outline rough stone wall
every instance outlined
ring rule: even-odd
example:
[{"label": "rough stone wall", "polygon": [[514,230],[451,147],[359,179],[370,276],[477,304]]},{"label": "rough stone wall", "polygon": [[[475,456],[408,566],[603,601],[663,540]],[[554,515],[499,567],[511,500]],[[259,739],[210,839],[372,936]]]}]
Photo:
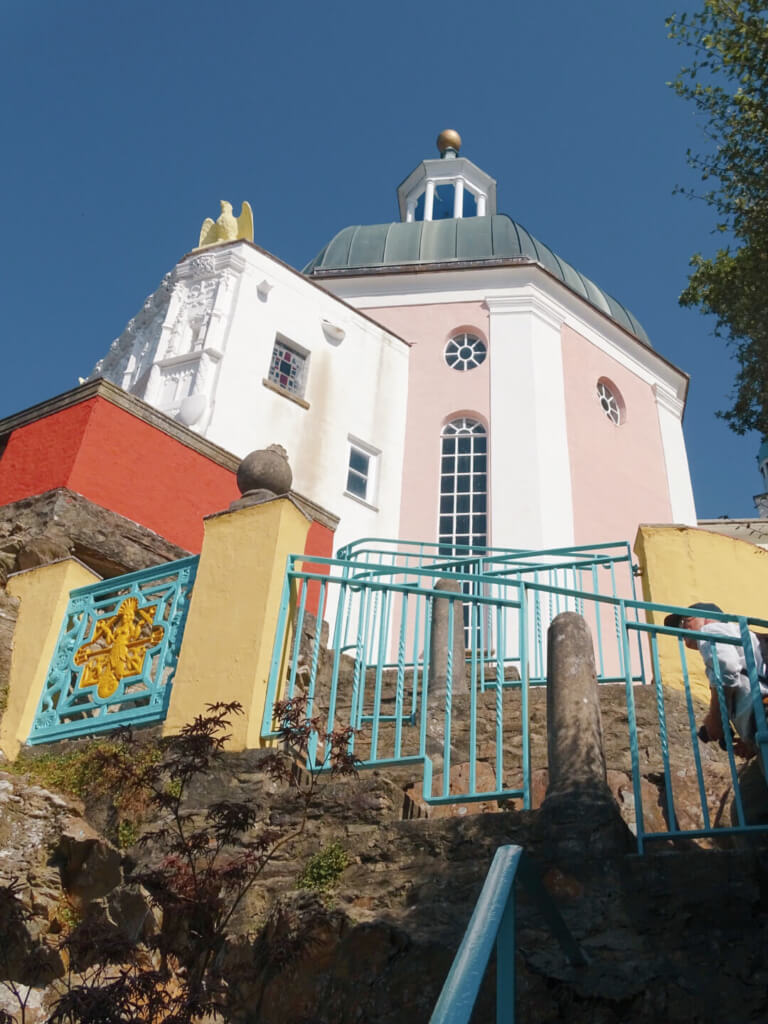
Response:
[{"label": "rough stone wall", "polygon": [[73,555],[105,578],[183,557],[189,553],[149,530],[63,487],[0,507],[0,585],[4,584],[8,574],[46,564]]},{"label": "rough stone wall", "polygon": [[[670,820],[659,726],[659,697],[653,685],[633,687],[638,746],[641,797],[645,832],[667,832]],[[664,690],[663,703],[670,763],[670,782],[674,806],[674,819],[680,829],[702,828],[703,821],[686,700],[681,690]],[[635,828],[635,798],[632,780],[627,702],[624,684],[602,684],[599,693],[608,784],[628,827]],[[730,825],[733,800],[733,787],[727,756],[714,742],[706,745],[694,741],[701,762],[710,821],[713,827]],[[528,700],[531,771],[532,808],[540,807],[548,786],[546,687],[531,687]],[[477,786],[490,790],[497,788],[496,759],[495,689],[477,695]],[[427,807],[422,798],[422,774],[419,764],[388,769],[388,775],[404,789],[418,812],[434,817],[461,817],[497,810],[495,801]],[[504,788],[512,789],[523,787],[520,691],[508,690],[504,697]],[[451,744],[455,762],[451,772],[451,792],[466,791],[469,742],[469,697],[453,697]],[[337,697],[337,724],[347,724],[354,672],[354,661],[342,656]],[[315,708],[322,713],[326,709],[330,660],[326,654],[321,658]],[[383,720],[394,712],[394,671],[383,673],[381,709]],[[749,786],[750,821],[768,817],[768,798],[759,785],[754,796]],[[403,755],[418,753],[418,725],[402,729]],[[379,755],[393,750],[394,724],[383,721],[379,733]],[[366,758],[371,734],[364,730],[358,740],[359,757]],[[434,759],[433,793],[443,784],[439,756]],[[702,721],[707,705],[694,698],[693,705],[695,721]],[[698,839],[693,844],[705,847],[712,841]],[[373,688],[372,677],[368,682],[369,703]],[[512,805],[521,810],[522,800],[515,800]],[[747,773],[747,786],[754,771],[753,766]],[[743,776],[745,762],[738,761]]]},{"label": "rough stone wall", "polygon": [[9,682],[10,665],[13,635],[18,612],[18,598],[12,597],[0,586],[0,719],[7,703],[7,694]]},{"label": "rough stone wall", "polygon": [[[768,937],[767,856],[759,850],[676,850],[663,856],[559,857],[556,837],[540,830],[537,812],[499,811],[455,819],[402,820],[402,789],[379,772],[363,772],[357,780],[327,782],[303,837],[277,856],[238,913],[224,954],[231,983],[230,1020],[250,1024],[426,1024],[498,845],[519,842],[535,858],[547,886],[591,960],[587,968],[571,968],[523,890],[519,897],[517,972],[519,1018],[528,1022],[589,1021],[598,1024],[758,1021],[768,1018],[768,974],[762,954]],[[132,847],[116,866],[114,849],[81,816],[82,808],[14,777],[0,775],[3,826],[0,830],[0,865],[22,878],[34,917],[30,927],[54,941],[62,925],[61,904],[74,901],[80,912],[103,915],[138,938],[160,925],[129,878],[134,865],[157,856],[151,848]],[[188,808],[202,809],[218,799],[248,800],[274,828],[295,826],[301,810],[290,792],[263,773],[261,751],[229,756],[220,770],[192,791]],[[297,889],[297,878],[310,855],[331,842],[340,842],[350,861],[330,901]],[[493,1021],[495,965],[491,966],[479,997],[473,1024]],[[40,985],[33,994],[31,1024],[44,1019],[51,988]],[[111,810],[104,802],[84,810],[95,824],[108,826]]]}]

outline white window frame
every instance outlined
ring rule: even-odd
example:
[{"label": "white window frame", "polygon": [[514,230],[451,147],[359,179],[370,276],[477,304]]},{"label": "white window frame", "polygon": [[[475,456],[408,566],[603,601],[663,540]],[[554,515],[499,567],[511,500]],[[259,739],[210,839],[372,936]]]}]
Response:
[{"label": "white window frame", "polygon": [[[344,495],[378,512],[377,504],[381,450],[352,435],[348,435],[347,455],[345,467],[345,480]],[[353,452],[357,452],[368,458],[367,472],[365,476],[366,487],[364,496],[355,493],[348,488],[349,473],[353,472],[358,476],[362,476],[361,471],[353,469],[351,462]]]},{"label": "white window frame", "polygon": [[[467,415],[457,417],[444,424],[440,434],[440,461],[438,524],[438,544],[454,549],[457,544],[484,547],[488,546],[490,501],[489,486],[489,430],[478,416]],[[483,516],[486,525],[482,531],[474,527],[475,518]],[[468,528],[459,532],[458,527],[459,518],[468,518]],[[468,443],[466,452],[460,451],[459,438]],[[469,468],[459,470],[460,460],[467,460]],[[459,478],[467,480],[466,489],[459,489]],[[459,502],[466,502],[466,510],[459,511]],[[450,505],[452,511],[444,510],[444,504]],[[483,461],[485,469],[478,468]]]},{"label": "white window frame", "polygon": [[607,377],[600,377],[597,382],[596,389],[597,398],[604,414],[613,425],[617,427],[622,426],[626,421],[626,407],[621,393],[617,386]]}]

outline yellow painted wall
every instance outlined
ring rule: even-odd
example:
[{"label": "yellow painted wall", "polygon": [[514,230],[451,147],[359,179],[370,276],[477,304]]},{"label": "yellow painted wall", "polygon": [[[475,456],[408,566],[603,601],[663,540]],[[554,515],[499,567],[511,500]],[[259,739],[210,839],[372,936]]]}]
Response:
[{"label": "yellow painted wall", "polygon": [[74,558],[57,562],[10,576],[7,586],[8,592],[21,599],[14,633],[7,706],[0,725],[0,748],[10,760],[15,759],[21,746],[28,738],[58,637],[69,598],[70,590],[97,582],[101,579]]},{"label": "yellow painted wall", "polygon": [[261,504],[208,518],[205,522],[205,534],[164,732],[173,733],[203,711],[207,703],[238,700],[245,708],[245,715],[234,719],[230,748],[238,750],[262,745],[259,735],[287,556],[303,550],[310,521],[289,498],[277,498]]},{"label": "yellow painted wall", "polygon": [[[724,612],[768,619],[768,551],[747,542],[697,528],[681,526],[640,526],[634,547],[642,572],[643,599],[649,602],[685,606],[697,601],[708,601],[719,605]],[[665,685],[682,686],[682,678],[677,640],[660,637],[659,650],[661,677]],[[686,653],[693,692],[708,700],[708,685],[699,653],[695,651]],[[655,621],[663,621],[663,615],[655,615]]]}]

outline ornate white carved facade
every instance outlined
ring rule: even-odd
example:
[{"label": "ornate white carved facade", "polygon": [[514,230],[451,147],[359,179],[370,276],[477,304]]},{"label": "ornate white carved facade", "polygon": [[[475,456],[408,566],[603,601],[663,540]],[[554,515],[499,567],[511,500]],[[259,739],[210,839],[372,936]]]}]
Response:
[{"label": "ornate white carved facade", "polygon": [[[370,534],[396,535],[399,520],[408,372],[408,344],[247,241],[238,241],[186,257],[169,273],[90,375],[108,379],[240,457],[269,443],[280,443],[288,450],[296,489],[343,519],[337,535],[339,543]],[[345,493],[351,435],[380,454],[375,501],[362,501]],[[306,359],[306,386],[303,395],[293,394],[270,381],[270,367],[276,340],[289,344]]]}]

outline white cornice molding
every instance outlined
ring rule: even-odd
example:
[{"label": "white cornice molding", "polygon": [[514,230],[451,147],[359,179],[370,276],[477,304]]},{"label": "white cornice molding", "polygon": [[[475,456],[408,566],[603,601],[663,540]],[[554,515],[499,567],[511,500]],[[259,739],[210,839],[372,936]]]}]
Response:
[{"label": "white cornice molding", "polygon": [[657,382],[653,384],[653,391],[657,404],[662,408],[670,412],[681,420],[684,408],[684,402],[672,391],[664,385]]},{"label": "white cornice molding", "polygon": [[184,279],[207,277],[227,271],[242,273],[247,264],[246,255],[247,249],[236,246],[228,246],[219,249],[201,250],[195,252],[186,257],[177,265],[176,275],[179,280]]},{"label": "white cornice molding", "polygon": [[410,274],[384,274],[329,278],[322,280],[323,286],[374,315],[377,308],[471,302],[491,303],[496,297],[505,298],[532,286],[549,308],[549,314],[578,333],[649,385],[660,381],[684,403],[688,384],[688,375],[651,348],[535,263],[524,262],[504,266],[421,271]]},{"label": "white cornice molding", "polygon": [[563,323],[562,310],[537,288],[527,288],[505,295],[500,294],[486,297],[485,302],[491,316],[504,315],[518,315],[523,314],[535,316],[551,328],[559,331]]}]

